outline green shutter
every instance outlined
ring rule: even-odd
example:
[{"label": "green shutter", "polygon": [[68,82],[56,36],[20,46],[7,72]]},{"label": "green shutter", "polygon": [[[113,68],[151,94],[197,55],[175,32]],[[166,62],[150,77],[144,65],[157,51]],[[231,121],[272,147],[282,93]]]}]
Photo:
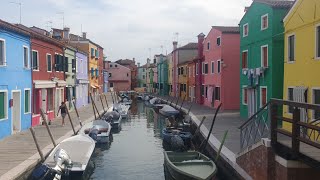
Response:
[{"label": "green shutter", "polygon": [[25,113],[31,112],[30,111],[30,102],[29,104],[30,98],[30,91],[29,90],[25,90],[25,106],[24,110],[25,108]]},{"label": "green shutter", "polygon": [[6,118],[5,117],[5,93],[4,92],[0,92],[0,119]]}]

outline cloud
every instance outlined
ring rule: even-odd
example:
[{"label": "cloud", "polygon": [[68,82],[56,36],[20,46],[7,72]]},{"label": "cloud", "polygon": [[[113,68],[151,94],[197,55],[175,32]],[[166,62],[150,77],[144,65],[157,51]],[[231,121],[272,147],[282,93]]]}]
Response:
[{"label": "cloud", "polygon": [[[208,33],[212,25],[237,25],[244,13],[243,8],[251,4],[252,0],[149,0],[96,0],[92,1],[84,0],[22,0],[23,24],[30,26],[34,25],[43,28],[48,28],[51,26],[61,28],[63,15],[57,13],[64,12],[64,17],[65,25],[70,27],[72,33],[79,34],[83,31],[87,32],[90,39],[104,47],[104,53],[111,61],[123,58],[134,58],[143,64],[149,56],[149,48],[151,48],[151,54],[160,53],[162,44],[164,53],[172,51],[172,42],[175,36],[175,32],[179,32],[179,44],[182,45],[189,42],[197,42],[196,36],[201,32]],[[7,21],[16,23],[18,19],[17,13],[18,7],[8,3],[2,3],[0,10],[0,18]]]}]

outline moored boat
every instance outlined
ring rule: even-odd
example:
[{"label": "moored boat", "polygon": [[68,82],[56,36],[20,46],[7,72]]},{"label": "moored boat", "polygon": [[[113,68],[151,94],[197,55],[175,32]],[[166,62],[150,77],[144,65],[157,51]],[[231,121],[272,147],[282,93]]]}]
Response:
[{"label": "moored boat", "polygon": [[159,111],[162,115],[167,116],[175,116],[179,114],[179,111],[169,105],[164,105]]},{"label": "moored boat", "polygon": [[211,160],[206,156],[201,153],[194,151],[182,152],[164,151],[164,163],[165,171],[166,175],[170,177],[170,179],[179,180],[181,179],[186,180],[210,180],[214,178],[217,172],[217,168],[214,162]]},{"label": "moored boat", "polygon": [[110,141],[109,137],[110,135],[111,130],[111,126],[109,122],[107,122],[104,120],[94,120],[83,125],[79,131],[78,135],[79,134],[85,134],[89,135],[92,139],[96,141],[96,143],[109,143]]},{"label": "moored boat", "polygon": [[[184,146],[186,147],[190,147],[192,135],[191,132],[185,131],[184,131],[181,129],[176,128],[172,128],[166,127],[168,128],[163,128],[162,133],[163,140],[163,144],[171,145],[171,140],[174,135],[178,135],[184,142]],[[169,150],[171,148],[167,146],[166,146],[164,147],[168,147]]]},{"label": "moored boat", "polygon": [[107,112],[102,118],[104,120],[110,123],[112,127],[112,129],[120,130],[121,128],[121,118],[122,120],[121,114],[115,111],[109,111],[111,112]]}]

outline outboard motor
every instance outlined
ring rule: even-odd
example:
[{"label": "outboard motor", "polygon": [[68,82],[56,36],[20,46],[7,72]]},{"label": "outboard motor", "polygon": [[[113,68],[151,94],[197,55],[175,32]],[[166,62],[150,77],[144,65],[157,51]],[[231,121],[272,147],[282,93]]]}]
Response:
[{"label": "outboard motor", "polygon": [[98,136],[99,132],[99,130],[95,127],[97,126],[93,126],[90,130],[88,134],[89,134],[89,135],[93,140],[97,141]]},{"label": "outboard motor", "polygon": [[33,171],[30,179],[35,180],[45,180],[50,179],[50,180],[54,179],[57,173],[60,173],[58,172],[53,169],[52,169],[45,164],[42,164]]}]

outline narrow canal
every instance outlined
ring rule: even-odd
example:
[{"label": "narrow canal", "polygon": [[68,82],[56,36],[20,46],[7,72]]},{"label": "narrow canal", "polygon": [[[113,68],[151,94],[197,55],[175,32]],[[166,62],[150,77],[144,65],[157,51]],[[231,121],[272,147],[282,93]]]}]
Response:
[{"label": "narrow canal", "polygon": [[130,118],[122,121],[122,130],[118,133],[113,133],[113,141],[109,147],[103,146],[96,147],[96,148],[92,157],[92,161],[94,165],[93,173],[91,174],[90,179],[96,180],[100,179],[121,180],[164,180],[163,161],[163,152],[161,134],[161,130],[164,126],[165,122],[163,117],[154,112],[154,110],[145,106],[143,102],[138,102],[134,101],[132,105]]}]

